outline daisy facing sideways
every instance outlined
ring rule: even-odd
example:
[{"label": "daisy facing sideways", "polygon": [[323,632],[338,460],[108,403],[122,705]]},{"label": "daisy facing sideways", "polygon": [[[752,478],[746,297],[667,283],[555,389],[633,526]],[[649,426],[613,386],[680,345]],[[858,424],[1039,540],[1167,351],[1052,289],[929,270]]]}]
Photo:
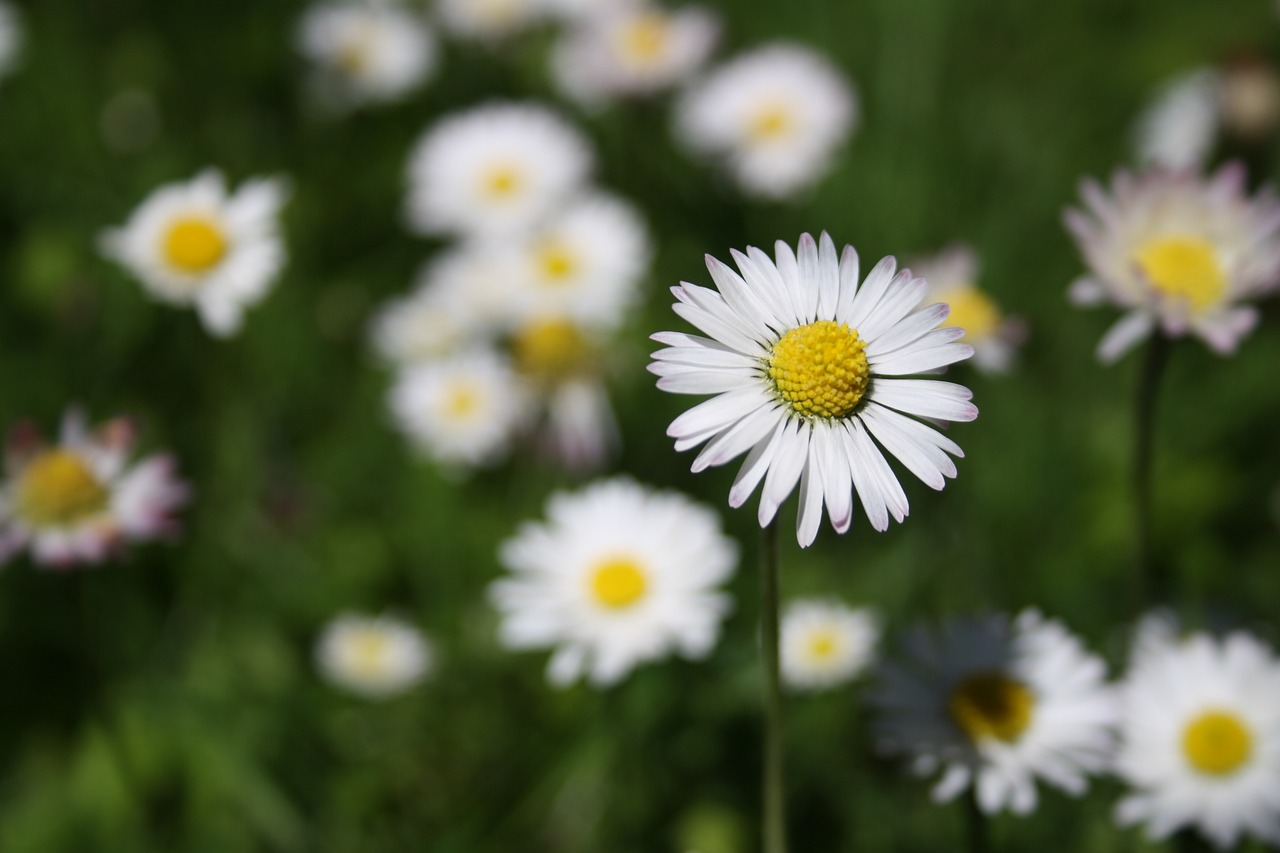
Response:
[{"label": "daisy facing sideways", "polygon": [[326,625],[316,644],[315,657],[321,675],[332,684],[367,698],[382,699],[404,692],[420,682],[429,673],[434,661],[433,650],[419,630],[408,623],[389,616],[368,616],[345,612]]},{"label": "daisy facing sideways", "polygon": [[741,275],[708,255],[707,265],[717,291],[685,282],[673,288],[675,312],[709,337],[665,331],[651,337],[667,347],[654,353],[649,370],[658,376],[658,389],[680,394],[715,395],[676,418],[666,430],[679,452],[706,443],[692,465],[695,472],[747,454],[728,496],[731,507],[740,507],[762,482],[758,519],[762,527],[772,522],[781,503],[799,486],[798,542],[807,547],[816,538],[824,505],[835,531],[845,533],[852,523],[855,491],[874,529],[886,530],[890,517],[902,522],[909,510],[906,496],[881,447],[930,487],[938,490],[958,472],[949,456],[963,456],[959,446],[923,421],[971,421],[978,415],[967,387],[934,379],[903,378],[967,359],[974,349],[957,341],[965,331],[940,327],[950,311],[944,303],[918,308],[928,286],[888,258],[879,261],[859,287],[859,256],[849,245],[838,260],[834,242],[824,232],[820,242],[803,234],[797,251],[779,240],[773,259],[757,248],[732,253]]},{"label": "daisy facing sideways", "polygon": [[924,302],[945,302],[951,309],[944,325],[963,329],[965,333],[961,341],[974,347],[974,354],[970,363],[986,373],[1006,373],[1013,365],[1018,346],[1025,337],[1025,326],[1019,319],[1006,316],[992,297],[976,284],[979,270],[977,256],[969,246],[957,243],[928,258],[921,259],[911,265],[914,273],[927,281],[929,286]]},{"label": "daisy facing sideways", "polygon": [[790,602],[781,616],[780,662],[782,679],[790,687],[797,690],[820,690],[851,681],[864,671],[874,655],[879,636],[879,619],[868,609],[853,609],[836,599],[801,599]]}]

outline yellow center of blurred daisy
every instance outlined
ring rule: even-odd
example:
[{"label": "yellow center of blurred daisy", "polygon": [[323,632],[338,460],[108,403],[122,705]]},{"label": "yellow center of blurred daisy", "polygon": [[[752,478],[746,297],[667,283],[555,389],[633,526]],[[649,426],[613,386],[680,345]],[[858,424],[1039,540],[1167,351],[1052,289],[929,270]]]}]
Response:
[{"label": "yellow center of blurred daisy", "polygon": [[491,169],[483,176],[481,184],[483,194],[493,200],[504,200],[519,192],[523,183],[523,178],[519,170],[513,166],[501,165]]},{"label": "yellow center of blurred daisy", "polygon": [[360,673],[369,676],[375,676],[383,672],[388,644],[387,637],[382,632],[365,630],[355,634],[350,640],[350,650],[352,666]]},{"label": "yellow center of blurred daisy", "polygon": [[965,678],[952,692],[948,706],[952,719],[974,741],[994,738],[1009,743],[1015,742],[1023,733],[1030,723],[1035,700],[1031,690],[1020,682],[999,672],[977,672]]},{"label": "yellow center of blurred daisy", "polygon": [[449,388],[445,396],[443,405],[445,413],[451,420],[466,420],[476,413],[480,406],[481,399],[479,394],[470,385],[459,383]]},{"label": "yellow center of blurred daisy", "polygon": [[618,610],[632,606],[644,596],[648,587],[648,582],[645,572],[635,560],[625,557],[605,559],[594,567],[590,577],[591,592],[598,603],[608,608]]},{"label": "yellow center of blurred daisy", "polygon": [[574,276],[579,266],[576,254],[564,243],[549,239],[540,244],[535,250],[535,261],[543,282],[554,285],[562,285]]},{"label": "yellow center of blurred daisy", "polygon": [[1154,239],[1144,244],[1135,252],[1134,258],[1149,282],[1162,296],[1172,299],[1185,300],[1193,310],[1200,311],[1218,302],[1226,291],[1227,281],[1215,248],[1209,241],[1198,237],[1171,236]]},{"label": "yellow center of blurred daisy", "polygon": [[817,662],[825,661],[834,656],[839,646],[836,635],[830,630],[820,630],[812,634],[808,641],[807,648],[810,658]]},{"label": "yellow center of blurred daisy", "polygon": [[640,61],[651,61],[661,56],[665,51],[669,36],[669,26],[665,16],[657,14],[640,15],[628,24],[622,33],[622,44],[625,54],[631,58]]},{"label": "yellow center of blurred daisy", "polygon": [[961,340],[973,341],[985,339],[993,334],[999,327],[1002,320],[1000,310],[989,296],[974,286],[961,286],[946,290],[938,295],[937,301],[950,305],[950,314],[945,322],[945,326],[965,329],[966,334]]},{"label": "yellow center of blurred daisy", "polygon": [[1233,713],[1215,710],[1206,712],[1194,719],[1184,731],[1182,742],[1184,754],[1194,769],[1204,774],[1219,776],[1234,773],[1251,758],[1253,750],[1253,739],[1249,728]]},{"label": "yellow center of blurred daisy", "polygon": [[775,140],[788,134],[794,125],[794,118],[793,111],[784,103],[769,103],[756,110],[749,120],[748,125],[748,134],[751,139],[758,142],[765,142]]},{"label": "yellow center of blurred daisy", "polygon": [[207,217],[189,216],[176,219],[169,227],[163,240],[163,253],[168,264],[183,272],[193,274],[206,272],[222,260],[227,250],[226,237],[217,223]]},{"label": "yellow center of blurred daisy", "polygon": [[774,345],[767,363],[767,371],[780,397],[795,413],[807,417],[842,418],[853,412],[865,394],[870,380],[870,371],[864,343],[849,325],[822,320],[789,331]]},{"label": "yellow center of blurred daisy", "polygon": [[372,54],[371,38],[362,33],[357,36],[353,35],[339,49],[336,56],[336,63],[341,70],[354,75],[363,71],[368,67]]},{"label": "yellow center of blurred daisy", "polygon": [[518,331],[512,343],[514,358],[519,371],[540,380],[554,383],[582,372],[589,362],[592,350],[588,341],[576,324],[566,320],[558,319],[531,322]]},{"label": "yellow center of blurred daisy", "polygon": [[19,513],[34,524],[42,526],[67,525],[105,510],[109,499],[108,491],[79,456],[61,448],[42,452],[29,463],[18,481],[16,494]]}]

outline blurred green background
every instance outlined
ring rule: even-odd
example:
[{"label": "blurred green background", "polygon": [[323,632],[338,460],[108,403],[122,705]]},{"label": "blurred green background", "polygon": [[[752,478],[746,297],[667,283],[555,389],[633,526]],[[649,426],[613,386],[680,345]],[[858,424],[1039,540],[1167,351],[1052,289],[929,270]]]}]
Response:
[{"label": "blurred green background", "polygon": [[[123,563],[70,577],[15,562],[0,576],[0,851],[342,851],[714,853],[755,850],[759,754],[754,513],[724,507],[736,465],[694,477],[663,431],[690,400],[659,394],[644,370],[652,330],[686,327],[670,311],[666,287],[682,278],[708,284],[701,255],[826,229],[871,262],[970,240],[985,261],[981,283],[1032,329],[1019,372],[1000,379],[963,372],[983,415],[950,433],[966,450],[958,479],[939,495],[911,480],[912,517],[881,536],[859,519],[845,538],[825,529],[809,552],[784,535],[783,597],[821,593],[881,609],[892,632],[921,617],[1032,605],[1064,620],[1117,663],[1129,623],[1131,403],[1138,357],[1104,369],[1092,351],[1114,314],[1069,308],[1064,289],[1082,266],[1059,221],[1083,174],[1102,176],[1130,160],[1128,131],[1140,107],[1168,76],[1245,52],[1280,57],[1280,23],[1265,0],[1028,3],[1023,0],[808,0],[713,3],[725,20],[719,58],[771,39],[801,40],[825,52],[854,78],[862,100],[862,126],[827,181],[797,205],[750,203],[672,144],[666,99],[575,117],[599,148],[599,181],[641,205],[657,247],[645,308],[630,322],[613,391],[626,445],[616,468],[722,506],[727,527],[746,543],[733,614],[711,659],[646,666],[613,690],[553,690],[543,683],[544,655],[501,651],[483,588],[499,574],[495,546],[572,479],[524,458],[458,483],[413,456],[384,413],[388,376],[371,355],[365,327],[374,306],[409,289],[413,272],[439,245],[406,235],[401,218],[406,151],[435,117],[497,96],[553,98],[544,68],[550,30],[534,31],[496,52],[448,43],[437,79],[404,103],[335,120],[314,116],[303,98],[304,67],[291,42],[302,4],[277,0],[28,0],[23,64],[0,84],[0,425],[31,416],[52,430],[67,403],[81,402],[96,420],[127,411],[143,418],[145,449],[172,447],[197,491],[180,542],[136,548]],[[1274,640],[1280,593],[1280,543],[1273,506],[1280,479],[1280,316],[1274,306],[1235,359],[1218,359],[1196,344],[1177,346],[1158,414],[1157,557],[1177,582],[1169,602],[1191,626],[1247,626]],[[186,178],[214,164],[236,182],[259,173],[288,175],[295,193],[285,212],[290,261],[278,285],[232,341],[210,339],[192,313],[155,304],[96,247],[157,184]],[[926,786],[873,757],[857,687],[789,701],[787,742],[794,850],[933,850],[960,846],[963,810],[930,805]],[[435,640],[442,662],[432,681],[400,699],[367,704],[319,682],[310,659],[318,628],[343,609],[399,612]],[[1110,822],[1118,784],[1103,780],[1080,802],[1045,788],[1035,816],[995,820],[999,849],[1156,850]],[[1274,145],[1249,152],[1256,179],[1269,179]]]}]

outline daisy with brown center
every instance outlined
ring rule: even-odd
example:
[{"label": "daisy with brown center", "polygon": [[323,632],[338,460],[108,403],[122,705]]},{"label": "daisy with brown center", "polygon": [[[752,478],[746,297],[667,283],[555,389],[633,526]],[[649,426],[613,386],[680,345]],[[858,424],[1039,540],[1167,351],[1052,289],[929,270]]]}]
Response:
[{"label": "daisy with brown center", "polygon": [[429,673],[434,661],[433,649],[419,630],[407,622],[387,615],[374,617],[345,612],[326,625],[316,644],[315,655],[318,668],[324,678],[335,685],[367,698],[381,699],[402,693],[419,683]]},{"label": "daisy with brown center", "polygon": [[1016,318],[1007,316],[993,298],[977,284],[978,264],[974,251],[968,245],[958,244],[949,247],[931,257],[921,259],[911,264],[912,270],[930,284],[924,301],[944,303],[951,309],[944,325],[964,329],[964,335],[960,340],[975,348],[971,363],[984,372],[1003,373],[1012,367],[1017,348],[1025,336],[1024,324]]}]

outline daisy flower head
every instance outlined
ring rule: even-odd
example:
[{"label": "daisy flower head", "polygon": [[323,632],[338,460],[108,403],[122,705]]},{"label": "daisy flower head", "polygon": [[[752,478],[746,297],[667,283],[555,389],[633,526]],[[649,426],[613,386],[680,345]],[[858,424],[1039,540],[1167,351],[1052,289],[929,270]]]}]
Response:
[{"label": "daisy flower head", "polygon": [[1165,85],[1139,118],[1135,131],[1135,146],[1139,161],[1145,166],[1163,167],[1173,170],[1193,170],[1202,168],[1209,158],[1217,142],[1220,124],[1221,79],[1217,71],[1207,68],[1200,68],[1179,76]]},{"label": "daisy flower head", "polygon": [[374,347],[387,362],[398,365],[411,364],[445,356],[468,344],[470,328],[465,307],[459,304],[451,292],[433,287],[419,287],[407,295],[390,300],[380,308],[374,317],[371,330]]},{"label": "daisy flower head", "polygon": [[21,20],[16,10],[8,3],[0,0],[0,77],[7,75],[15,66],[19,57],[22,41],[22,31]]},{"label": "daisy flower head", "polygon": [[685,92],[677,105],[676,136],[695,152],[723,160],[736,181],[750,194],[779,199],[791,197],[813,186],[828,170],[837,151],[853,130],[857,117],[857,100],[850,82],[830,61],[806,47],[782,43],[758,48],[715,69]]},{"label": "daisy flower head", "polygon": [[1119,171],[1108,190],[1090,180],[1083,184],[1084,209],[1068,209],[1064,219],[1081,250],[1090,271],[1071,285],[1071,299],[1084,306],[1110,302],[1126,312],[1099,343],[1098,356],[1106,364],[1114,361],[1154,332],[1171,337],[1194,335],[1220,354],[1231,354],[1258,321],[1258,310],[1244,303],[1275,289],[1280,279],[1280,206],[1269,188],[1250,198],[1246,193],[1244,169],[1232,163],[1210,177],[1156,169],[1137,175]]},{"label": "daisy flower head", "polygon": [[731,600],[717,588],[731,576],[737,561],[737,545],[723,533],[716,513],[677,492],[656,490],[622,477],[596,482],[579,491],[555,493],[548,501],[546,521],[525,523],[499,550],[500,561],[512,574],[493,583],[489,593],[502,618],[500,641],[510,649],[554,649],[547,671],[548,680],[561,687],[584,677],[598,688],[619,682],[636,666],[678,653],[691,660],[705,657],[713,647]]},{"label": "daisy flower head", "polygon": [[527,28],[541,17],[543,10],[540,0],[435,0],[435,11],[443,27],[452,35],[462,39],[490,44],[502,41]]},{"label": "daisy flower head", "polygon": [[1005,315],[992,297],[977,285],[979,267],[976,255],[968,245],[958,244],[911,264],[913,271],[929,283],[924,302],[945,302],[951,309],[944,325],[963,329],[965,333],[961,340],[974,348],[972,363],[984,372],[995,373],[1007,372],[1013,365],[1017,348],[1024,335],[1022,321]]},{"label": "daisy flower head", "polygon": [[133,273],[152,297],[168,304],[193,307],[208,331],[222,338],[238,332],[244,309],[264,297],[283,266],[286,256],[279,226],[279,212],[288,194],[283,181],[276,179],[256,179],[229,193],[220,172],[207,170],[191,180],[162,186],[145,199],[122,228],[108,231],[103,238],[103,251]]},{"label": "daisy flower head", "polygon": [[409,166],[408,220],[415,232],[466,236],[506,234],[531,226],[577,193],[592,167],[592,152],[583,134],[548,107],[529,103],[492,103],[444,118],[428,130],[416,145]]},{"label": "daisy flower head", "polygon": [[1220,849],[1233,848],[1243,835],[1251,835],[1271,844],[1280,844],[1280,659],[1256,637],[1240,632],[1219,640],[1204,634],[1168,640],[1158,649],[1149,645],[1134,661],[1122,687],[1121,743],[1114,770],[1134,789],[1117,805],[1116,818],[1123,824],[1144,824],[1151,838],[1165,838],[1184,826],[1196,829]]},{"label": "daisy flower head", "polygon": [[72,410],[65,415],[58,442],[47,444],[34,427],[25,424],[11,431],[5,454],[6,477],[0,485],[0,564],[7,562],[26,547],[37,564],[63,569],[79,564],[100,564],[126,544],[172,535],[178,529],[172,514],[189,500],[189,487],[177,477],[175,460],[167,454],[157,454],[132,462],[137,436],[135,427],[125,419],[112,420],[91,431],[80,412]]},{"label": "daisy flower head", "polygon": [[871,610],[850,608],[842,602],[832,599],[803,599],[790,602],[781,616],[780,662],[782,680],[790,687],[797,690],[818,690],[832,687],[851,681],[864,671],[874,655],[880,632],[879,620]]},{"label": "daisy flower head", "polygon": [[881,751],[906,757],[917,776],[932,776],[941,768],[941,777],[932,791],[935,801],[948,802],[973,785],[980,810],[989,814],[1006,809],[1025,815],[1037,806],[1036,778],[1076,796],[1086,789],[1086,774],[1104,771],[1112,753],[1117,707],[1113,690],[1105,684],[1105,665],[1059,622],[1027,610],[1011,622],[1006,616],[952,621],[939,631],[916,630],[905,641],[903,662],[882,665],[871,700],[877,711],[876,736]]},{"label": "daisy flower head", "polygon": [[763,481],[757,519],[763,528],[773,520],[780,505],[799,483],[798,542],[807,547],[816,537],[824,504],[834,530],[843,534],[851,526],[855,491],[874,529],[887,530],[890,516],[901,522],[908,513],[908,500],[881,447],[934,490],[957,473],[950,457],[964,455],[955,443],[922,421],[971,421],[978,415],[967,387],[939,380],[903,378],[969,358],[974,348],[958,341],[964,330],[939,327],[950,310],[943,303],[917,309],[928,285],[906,270],[898,271],[892,256],[879,261],[859,287],[858,254],[848,245],[838,260],[833,240],[824,232],[819,242],[803,234],[797,251],[778,240],[773,259],[757,248],[732,253],[741,275],[709,255],[706,262],[717,291],[684,282],[673,288],[676,313],[710,337],[674,332],[659,332],[651,338],[668,346],[654,353],[649,370],[658,376],[658,388],[672,393],[715,395],[676,418],[666,430],[679,452],[707,443],[691,466],[697,472],[747,454],[729,494],[729,505],[739,508]]},{"label": "daisy flower head", "polygon": [[315,645],[315,660],[320,673],[329,683],[366,698],[381,699],[403,693],[422,681],[434,665],[433,649],[420,631],[409,623],[390,616],[369,616],[344,612],[325,626]]}]

